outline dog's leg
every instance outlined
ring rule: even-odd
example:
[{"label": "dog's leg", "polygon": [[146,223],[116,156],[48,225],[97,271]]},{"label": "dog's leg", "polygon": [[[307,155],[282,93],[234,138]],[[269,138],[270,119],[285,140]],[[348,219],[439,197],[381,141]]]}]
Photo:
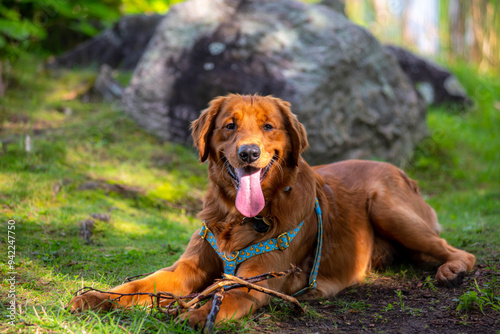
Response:
[{"label": "dog's leg", "polygon": [[[222,267],[219,259],[209,244],[199,237],[198,231],[192,237],[185,252],[177,262],[172,266],[158,271],[147,277],[120,285],[109,291],[122,294],[139,293],[153,293],[161,291],[168,292],[178,295],[187,295],[191,293],[202,289],[212,283],[215,278],[219,277],[222,271]],[[155,302],[154,298],[146,295],[138,296],[121,296],[110,293],[103,293],[91,291],[75,297],[70,302],[68,306],[71,311],[78,311],[90,309],[97,310],[109,310],[116,306],[127,307],[135,305],[148,305]]]},{"label": "dog's leg", "polygon": [[471,271],[475,262],[475,257],[471,254],[453,247],[443,239],[439,237],[437,219],[434,210],[420,197],[403,201],[392,197],[391,199],[383,198],[375,198],[370,206],[370,218],[380,235],[390,240],[394,240],[398,242],[408,249],[424,253],[433,257],[442,263],[437,272],[436,277],[439,283],[449,287],[460,284],[466,271]]},{"label": "dog's leg", "polygon": [[[260,308],[269,303],[270,297],[268,294],[254,290],[250,290],[246,288],[239,288],[227,291],[224,295],[219,313],[217,314],[216,323],[227,320],[234,319],[239,319],[245,316],[252,314]],[[183,321],[187,319],[190,326],[194,327],[202,328],[211,309],[212,305],[211,300],[198,309],[192,310],[180,316]],[[252,267],[247,269],[237,271],[237,277],[253,277],[268,271],[272,271],[272,268]],[[284,278],[263,281],[256,284],[263,287],[279,291],[284,283]],[[260,264],[266,261],[259,261]]]},{"label": "dog's leg", "polygon": [[[269,295],[253,290],[249,291],[245,288],[231,290],[224,294],[219,313],[217,314],[216,323],[227,320],[236,320],[248,315],[252,314],[261,307],[268,304],[270,299]],[[187,312],[180,316],[181,320],[187,320],[189,325],[193,328],[201,328],[205,325],[206,319],[212,307],[212,302],[211,300],[198,309]]]}]

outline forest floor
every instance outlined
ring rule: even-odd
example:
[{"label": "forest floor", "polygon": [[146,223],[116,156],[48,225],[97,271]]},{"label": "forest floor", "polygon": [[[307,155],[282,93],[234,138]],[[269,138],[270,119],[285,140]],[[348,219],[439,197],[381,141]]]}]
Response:
[{"label": "forest floor", "polygon": [[[399,275],[388,277],[376,277],[365,284],[352,287],[341,292],[335,298],[307,303],[313,314],[302,316],[292,309],[285,317],[282,310],[273,312],[269,309],[254,317],[255,323],[252,327],[255,332],[270,333],[280,332],[285,333],[498,333],[500,326],[499,310],[486,306],[486,299],[479,301],[481,296],[485,297],[485,291],[476,290],[474,286],[494,286],[498,292],[499,282],[498,264],[493,267],[478,266],[465,279],[462,287],[450,289],[433,286],[431,276],[416,278],[403,278]],[[478,305],[484,303],[482,311]]]}]

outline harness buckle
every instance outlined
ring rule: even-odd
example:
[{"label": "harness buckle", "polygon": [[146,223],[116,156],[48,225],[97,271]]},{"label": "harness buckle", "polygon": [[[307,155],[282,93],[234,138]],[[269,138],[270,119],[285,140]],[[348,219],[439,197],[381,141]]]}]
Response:
[{"label": "harness buckle", "polygon": [[290,238],[287,232],[284,232],[277,237],[277,244],[279,249],[282,250],[283,250],[289,247],[289,242]]},{"label": "harness buckle", "polygon": [[208,233],[209,230],[204,221],[203,222],[202,228],[200,234],[200,235],[202,239],[206,239],[206,237]]},{"label": "harness buckle", "polygon": [[227,253],[223,253],[223,255],[224,259],[230,262],[235,260],[239,255],[240,251],[235,251],[237,252],[232,252],[236,254],[230,258],[229,259],[227,255],[225,254]]}]

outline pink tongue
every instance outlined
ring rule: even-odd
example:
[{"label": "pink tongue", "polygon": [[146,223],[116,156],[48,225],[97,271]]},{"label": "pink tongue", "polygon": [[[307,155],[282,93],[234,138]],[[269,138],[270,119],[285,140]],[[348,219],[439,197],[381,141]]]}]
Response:
[{"label": "pink tongue", "polygon": [[254,217],[264,208],[265,202],[260,183],[260,169],[248,168],[241,168],[237,170],[239,178],[239,186],[236,198],[236,207],[240,213],[247,217]]}]

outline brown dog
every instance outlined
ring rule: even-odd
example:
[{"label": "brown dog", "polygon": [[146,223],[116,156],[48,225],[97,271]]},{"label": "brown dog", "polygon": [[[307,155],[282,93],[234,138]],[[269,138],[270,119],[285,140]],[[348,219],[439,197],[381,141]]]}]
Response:
[{"label": "brown dog", "polygon": [[[290,110],[290,103],[271,97],[230,95],[214,99],[192,126],[192,134],[202,162],[208,159],[210,183],[200,217],[207,228],[193,234],[185,252],[176,263],[145,278],[115,287],[112,291],[122,293],[166,291],[179,295],[186,295],[201,290],[209,285],[227,269],[218,254],[242,256],[242,249],[250,249],[260,243],[283,243],[275,250],[258,254],[235,265],[235,275],[242,277],[249,277],[272,271],[283,271],[295,264],[303,270],[300,274],[260,282],[264,286],[290,295],[306,288],[301,298],[328,297],[361,280],[371,267],[389,262],[393,256],[402,254],[429,255],[443,263],[435,275],[439,282],[449,286],[460,283],[465,272],[472,269],[475,259],[473,255],[453,247],[439,237],[440,228],[435,211],[422,199],[416,183],[397,167],[386,163],[353,160],[311,168],[300,155],[308,145],[305,129]],[[216,320],[242,317],[268,303],[270,297],[262,292],[234,289],[227,292]],[[73,298],[70,304],[72,310],[113,308],[109,294],[90,292]],[[212,304],[208,303],[183,315],[192,326],[203,323]],[[118,304],[122,306],[151,303],[150,297],[121,297]],[[318,274],[315,278],[315,253],[321,239],[322,243]],[[322,228],[318,223],[319,216],[315,210],[316,198],[322,213]],[[214,236],[217,252],[213,248],[207,235]],[[311,281],[317,285],[308,290]]]}]

